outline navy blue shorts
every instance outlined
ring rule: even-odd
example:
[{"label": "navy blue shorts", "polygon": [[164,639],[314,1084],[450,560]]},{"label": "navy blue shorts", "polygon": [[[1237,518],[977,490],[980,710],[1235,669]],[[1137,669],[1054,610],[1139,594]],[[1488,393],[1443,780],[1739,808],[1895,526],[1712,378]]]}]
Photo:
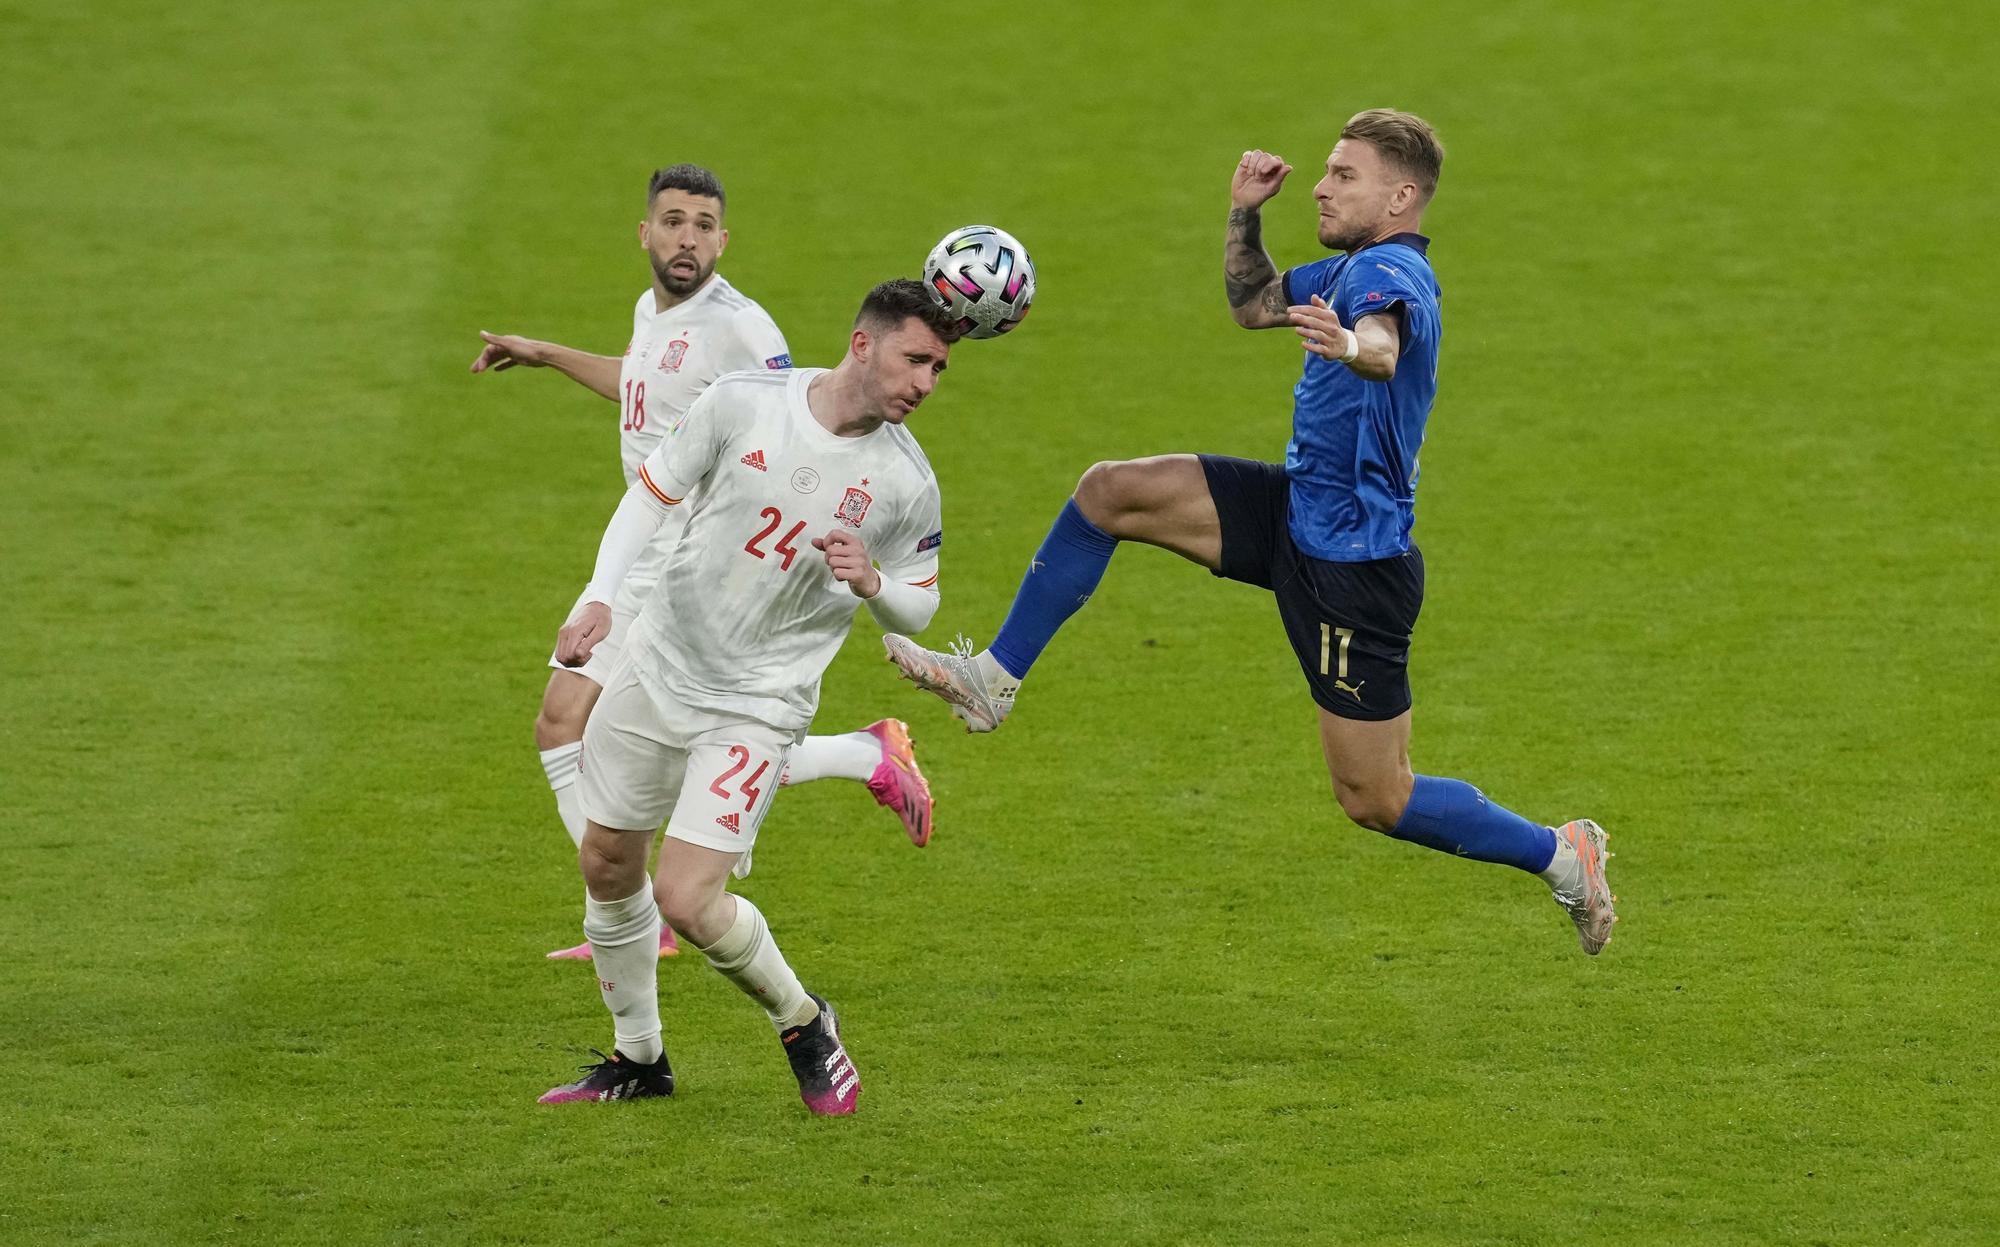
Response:
[{"label": "navy blue shorts", "polygon": [[1308,556],[1295,545],[1289,527],[1289,483],[1282,465],[1204,454],[1200,458],[1220,521],[1222,552],[1219,576],[1273,591],[1281,619],[1317,705],[1346,720],[1389,720],[1407,711],[1412,703],[1407,671],[1411,638],[1424,596],[1424,563],[1414,543],[1406,554],[1363,562],[1332,562]]}]

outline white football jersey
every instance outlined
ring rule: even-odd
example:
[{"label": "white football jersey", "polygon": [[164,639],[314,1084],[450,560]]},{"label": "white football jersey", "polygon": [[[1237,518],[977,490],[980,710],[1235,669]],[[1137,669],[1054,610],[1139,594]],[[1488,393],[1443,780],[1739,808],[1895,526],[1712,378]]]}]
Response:
[{"label": "white football jersey", "polygon": [[641,481],[658,502],[688,514],[658,587],[644,601],[629,651],[645,671],[686,704],[748,716],[782,729],[803,732],[817,709],[821,676],[843,642],[861,600],[833,576],[811,541],[835,530],[858,534],[883,577],[929,588],[937,583],[941,539],[940,496],[935,476],[911,432],[887,423],[863,437],[838,437],[816,422],[807,407],[807,389],[826,369],[799,369],[788,373],[744,372],[724,376],[699,397],[680,432],[655,449],[641,469]]},{"label": "white football jersey", "polygon": [[[747,369],[788,370],[792,363],[782,334],[765,310],[716,273],[692,298],[659,313],[651,287],[640,294],[634,309],[634,330],[620,368],[620,452],[626,486],[635,483],[640,464],[683,421],[696,398],[721,374]],[[620,593],[622,607],[633,610],[649,594],[676,534],[670,528],[637,560]]]}]

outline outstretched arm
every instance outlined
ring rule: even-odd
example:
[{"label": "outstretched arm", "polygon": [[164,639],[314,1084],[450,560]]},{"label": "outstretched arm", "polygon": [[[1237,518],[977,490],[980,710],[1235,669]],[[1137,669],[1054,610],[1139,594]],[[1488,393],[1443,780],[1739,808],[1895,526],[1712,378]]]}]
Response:
[{"label": "outstretched arm", "polygon": [[1277,193],[1291,167],[1278,157],[1257,149],[1245,153],[1233,176],[1225,251],[1225,289],[1234,320],[1247,329],[1271,328],[1288,324],[1283,277],[1264,248],[1261,233],[1261,206]]},{"label": "outstretched arm", "polygon": [[600,396],[615,401],[619,399],[620,358],[593,354],[559,344],[510,335],[497,335],[481,330],[480,336],[485,345],[470,367],[471,372],[503,371],[516,366],[554,368]]}]

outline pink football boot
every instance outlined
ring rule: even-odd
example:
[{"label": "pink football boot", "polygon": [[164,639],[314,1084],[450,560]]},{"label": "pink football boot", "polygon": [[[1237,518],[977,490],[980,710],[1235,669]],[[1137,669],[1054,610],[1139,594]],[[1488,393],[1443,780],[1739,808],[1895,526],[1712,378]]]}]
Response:
[{"label": "pink football boot", "polygon": [[880,805],[893,811],[901,821],[911,842],[918,847],[924,847],[932,836],[934,803],[928,782],[918,766],[906,724],[896,719],[884,719],[862,729],[877,739],[881,747],[881,759],[867,783],[867,788]]}]

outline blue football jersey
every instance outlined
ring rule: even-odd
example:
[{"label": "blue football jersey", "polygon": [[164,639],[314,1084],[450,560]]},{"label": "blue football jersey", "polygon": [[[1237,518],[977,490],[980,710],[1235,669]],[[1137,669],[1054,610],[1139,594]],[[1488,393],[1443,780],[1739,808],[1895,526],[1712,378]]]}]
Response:
[{"label": "blue football jersey", "polygon": [[1290,528],[1294,542],[1310,556],[1329,561],[1352,562],[1396,556],[1409,550],[1420,449],[1434,396],[1441,329],[1440,290],[1425,253],[1429,239],[1407,232],[1359,250],[1290,269],[1283,275],[1288,303],[1303,304],[1318,293],[1351,330],[1363,316],[1401,309],[1401,352],[1394,377],[1385,382],[1366,380],[1341,364],[1308,352],[1295,390],[1293,433],[1284,464],[1290,484]]}]

